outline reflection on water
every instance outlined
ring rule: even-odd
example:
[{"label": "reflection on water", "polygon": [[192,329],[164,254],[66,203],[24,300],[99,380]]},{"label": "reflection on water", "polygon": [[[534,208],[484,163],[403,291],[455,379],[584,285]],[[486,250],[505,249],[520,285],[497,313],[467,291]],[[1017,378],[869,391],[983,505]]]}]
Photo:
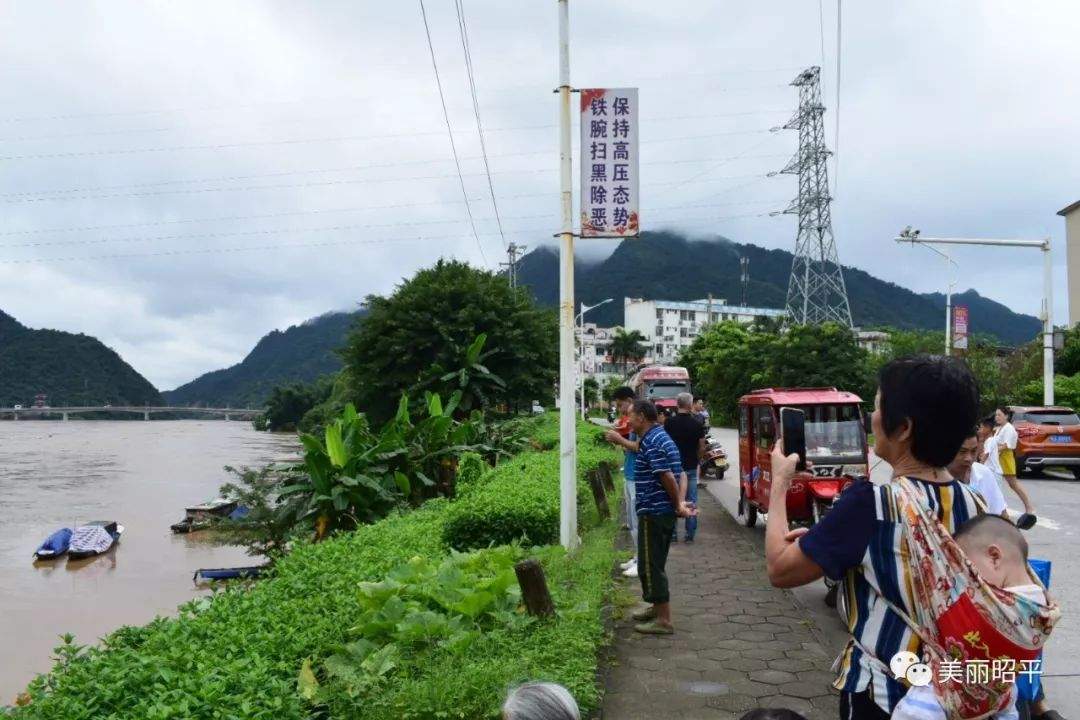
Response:
[{"label": "reflection on water", "polygon": [[[73,421],[68,422],[0,421],[0,618],[0,645],[8,650],[0,654],[0,705],[10,703],[34,675],[50,668],[50,655],[61,634],[71,632],[84,645],[123,625],[145,623],[158,615],[174,613],[176,606],[203,592],[192,585],[191,577],[197,568],[259,564],[238,548],[209,543],[204,534],[172,535],[168,526],[182,518],[184,507],[210,498],[227,478],[222,466],[260,465],[295,450],[295,438],[257,433],[245,422],[201,421]],[[48,535],[63,526],[73,527],[92,520],[114,520],[126,527],[119,543],[100,556],[76,560],[33,561],[33,552]]]}]

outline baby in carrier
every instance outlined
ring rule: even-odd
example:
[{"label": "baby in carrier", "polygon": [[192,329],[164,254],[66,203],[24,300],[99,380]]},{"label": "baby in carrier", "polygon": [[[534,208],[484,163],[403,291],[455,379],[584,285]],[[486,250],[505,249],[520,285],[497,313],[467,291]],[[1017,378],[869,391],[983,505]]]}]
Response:
[{"label": "baby in carrier", "polygon": [[[958,529],[955,535],[956,542],[986,582],[1003,590],[1014,597],[1018,606],[1030,604],[1033,610],[1048,603],[1043,586],[1034,582],[1028,566],[1028,545],[1021,532],[1011,523],[996,515],[982,515],[968,521]],[[924,686],[912,686],[895,709],[892,718],[896,720],[946,720],[946,714],[932,684]],[[1007,708],[989,716],[999,720],[1014,720],[1018,717],[1014,701]]]}]

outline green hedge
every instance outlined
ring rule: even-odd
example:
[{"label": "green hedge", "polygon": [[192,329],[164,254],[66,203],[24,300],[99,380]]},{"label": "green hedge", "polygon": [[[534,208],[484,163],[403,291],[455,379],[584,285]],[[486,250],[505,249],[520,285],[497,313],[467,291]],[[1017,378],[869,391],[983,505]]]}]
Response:
[{"label": "green hedge", "polygon": [[[296,678],[305,659],[317,665],[340,647],[344,632],[359,614],[358,582],[381,579],[388,571],[415,556],[439,559],[450,553],[442,541],[455,504],[436,499],[407,514],[396,515],[316,545],[301,545],[279,562],[272,576],[248,589],[237,587],[186,604],[176,618],[160,618],[145,626],[121,628],[95,647],[78,652],[69,644],[55,670],[32,683],[30,705],[9,712],[23,720],[163,720],[167,718],[222,718],[302,720],[322,712],[299,695]],[[516,631],[499,629],[481,635],[464,651],[427,653],[423,667],[401,663],[378,693],[361,701],[341,696],[328,702],[332,717],[383,718],[493,718],[507,685],[528,679],[548,679],[569,686],[586,711],[597,705],[596,652],[604,637],[599,610],[611,586],[615,525],[612,521],[583,532],[583,548],[569,558],[557,547],[539,549],[559,613],[557,620]],[[558,451],[524,453],[476,481],[476,495],[483,495],[522,460],[534,467],[558,466]],[[592,462],[607,451],[593,444],[590,430],[579,445],[582,463]],[[581,513],[583,527],[595,524],[591,498]],[[473,503],[474,492],[457,504]],[[553,517],[549,506],[541,511],[545,518]]]},{"label": "green hedge", "polygon": [[[554,449],[524,453],[504,462],[474,483],[468,494],[452,504],[447,513],[443,529],[443,540],[458,551],[518,542],[527,545],[543,545],[557,543],[559,539],[559,452]],[[579,524],[588,527],[596,522],[597,514],[590,490],[584,480],[584,469],[594,468],[602,461],[618,462],[618,454],[607,445],[598,442],[604,431],[593,423],[578,422],[578,488]],[[543,425],[549,435],[552,424],[557,431],[557,421],[549,420]]]}]

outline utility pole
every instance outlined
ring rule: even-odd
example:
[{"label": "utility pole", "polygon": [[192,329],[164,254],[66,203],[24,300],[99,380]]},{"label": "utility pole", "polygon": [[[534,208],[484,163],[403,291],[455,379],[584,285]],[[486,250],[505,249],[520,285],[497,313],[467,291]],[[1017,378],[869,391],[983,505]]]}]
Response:
[{"label": "utility pole", "polygon": [[559,19],[559,88],[560,188],[562,226],[560,233],[560,378],[559,382],[560,400],[560,542],[566,549],[572,549],[578,545],[577,524],[577,492],[575,384],[574,329],[574,252],[571,141],[571,94],[569,60],[569,19],[568,0],[557,0]]},{"label": "utility pole", "polygon": [[742,307],[749,307],[748,302],[749,267],[749,258],[743,255],[740,259],[741,302]]},{"label": "utility pole", "polygon": [[517,244],[512,241],[507,245],[507,261],[499,265],[507,268],[508,281],[511,287],[516,289],[517,285],[517,267],[519,260],[519,254],[527,248],[527,246]]},{"label": "utility pole", "polygon": [[797,175],[799,180],[798,196],[782,213],[798,215],[798,224],[795,252],[786,303],[787,321],[797,324],[818,324],[836,322],[847,327],[852,327],[850,307],[832,229],[827,163],[830,152],[825,145],[819,67],[814,66],[799,74],[791,84],[799,88],[799,108],[783,129],[795,129],[800,133],[797,153],[780,173]]}]

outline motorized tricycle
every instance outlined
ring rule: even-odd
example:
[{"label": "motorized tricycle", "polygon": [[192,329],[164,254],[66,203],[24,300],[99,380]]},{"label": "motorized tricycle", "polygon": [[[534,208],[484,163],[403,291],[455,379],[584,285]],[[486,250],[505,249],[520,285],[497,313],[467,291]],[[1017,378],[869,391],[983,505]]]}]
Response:
[{"label": "motorized tricycle", "polygon": [[[780,410],[786,407],[801,410],[805,418],[804,427],[807,467],[794,477],[786,497],[788,518],[792,526],[812,526],[828,512],[841,492],[856,478],[868,476],[867,431],[869,416],[862,411],[861,400],[857,395],[832,388],[771,388],[752,391],[739,400],[739,447],[740,481],[738,511],[747,527],[754,527],[759,513],[769,512],[771,484],[771,453],[780,433]],[[829,592],[825,600],[831,606],[835,604],[835,586],[827,581]]]}]

